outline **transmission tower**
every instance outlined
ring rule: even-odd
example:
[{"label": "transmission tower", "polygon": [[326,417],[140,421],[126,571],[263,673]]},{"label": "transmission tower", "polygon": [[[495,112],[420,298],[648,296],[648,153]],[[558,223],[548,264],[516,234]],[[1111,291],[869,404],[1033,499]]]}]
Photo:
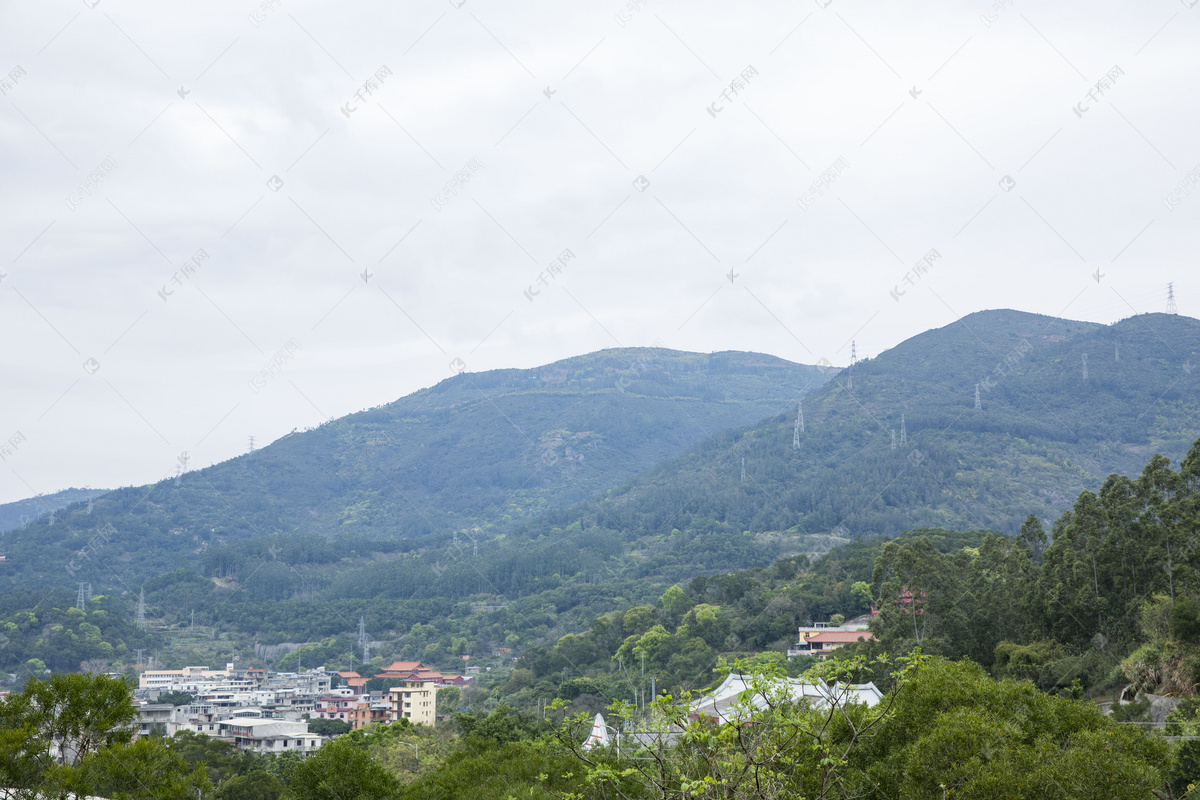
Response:
[{"label": "transmission tower", "polygon": [[742,457],[741,462],[741,479],[743,482],[746,480],[745,457]]},{"label": "transmission tower", "polygon": [[1088,378],[1088,372],[1087,355],[1085,352],[1082,356],[1082,377],[1085,382]]},{"label": "transmission tower", "polygon": [[1173,283],[1168,283],[1168,295],[1166,313],[1171,314],[1177,314],[1177,307],[1173,289]]},{"label": "transmission tower", "polygon": [[142,659],[142,655],[144,650],[140,648],[136,650],[136,666],[141,666],[143,662]]},{"label": "transmission tower", "polygon": [[78,582],[78,592],[75,607],[82,611],[86,611],[87,591],[87,584],[84,582]]},{"label": "transmission tower", "polygon": [[365,626],[365,618],[360,616],[358,631],[358,642],[361,646],[363,651],[363,664],[369,663],[369,649],[370,645]]},{"label": "transmission tower", "polygon": [[853,386],[852,383],[853,371],[853,367],[856,360],[856,344],[852,339],[852,347],[850,363],[848,370],[847,389],[852,390]]},{"label": "transmission tower", "polygon": [[143,631],[147,630],[147,625],[145,617],[145,595],[143,586],[140,591],[135,621],[136,626]]},{"label": "transmission tower", "polygon": [[249,438],[249,453],[253,453],[255,450],[255,442],[254,444],[255,437],[251,435]]},{"label": "transmission tower", "polygon": [[794,449],[800,449],[800,434],[805,431],[805,426],[803,414],[802,401],[798,402],[798,412],[794,427],[793,438],[793,445]]},{"label": "transmission tower", "polygon": [[907,443],[906,427],[904,414],[902,414],[901,426],[900,437],[900,442],[902,445]]},{"label": "transmission tower", "polygon": [[981,410],[980,384],[977,383],[975,386],[975,393],[974,406],[976,410]]}]

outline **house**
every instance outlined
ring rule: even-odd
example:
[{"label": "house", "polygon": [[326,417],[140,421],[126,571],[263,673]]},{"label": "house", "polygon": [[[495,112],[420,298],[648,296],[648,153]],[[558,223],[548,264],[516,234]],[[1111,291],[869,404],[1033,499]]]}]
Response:
[{"label": "house", "polygon": [[812,655],[823,659],[840,647],[860,641],[871,641],[875,640],[874,634],[868,631],[851,631],[835,630],[807,631],[801,630],[800,635],[800,641],[796,644],[795,648],[788,651],[789,657],[796,655]]},{"label": "house", "polygon": [[179,670],[144,670],[139,677],[139,689],[155,689],[168,690],[173,684],[191,681],[203,681],[224,680],[229,678],[234,665],[228,664],[226,670],[212,670],[205,666],[189,666]]},{"label": "house", "polygon": [[218,737],[232,742],[241,750],[262,753],[296,752],[306,754],[320,748],[324,737],[308,732],[307,722],[262,718],[242,717],[220,721],[218,725]]},{"label": "house", "polygon": [[[323,696],[316,702],[313,713],[318,718],[352,722],[352,715],[358,704],[359,699],[351,690],[333,690],[340,693]],[[344,691],[348,694],[341,694]]]},{"label": "house", "polygon": [[408,718],[413,724],[421,724],[433,727],[436,721],[436,697],[438,684],[430,680],[418,679],[411,679],[389,689],[388,696],[389,720],[393,722]]},{"label": "house", "polygon": [[154,734],[168,736],[173,734],[172,723],[176,721],[175,706],[168,704],[147,704],[137,707],[137,739]]},{"label": "house", "polygon": [[334,674],[345,681],[346,686],[354,690],[355,694],[362,694],[366,683],[368,679],[362,676],[355,671],[342,671]]},{"label": "house", "polygon": [[346,721],[350,723],[353,729],[358,730],[370,724],[387,722],[389,718],[389,705],[381,699],[370,697],[359,701],[349,712]]},{"label": "house", "polygon": [[841,625],[832,625],[828,623],[817,623],[811,627],[799,627],[798,643],[786,652],[789,659],[799,655],[810,655],[823,658],[842,646],[860,641],[874,641],[875,637],[868,629],[870,619],[874,614],[860,616]]},{"label": "house", "polygon": [[416,681],[426,681],[435,683],[442,686],[463,686],[474,679],[460,675],[448,675],[440,673],[418,661],[395,661],[373,677],[380,678],[395,678]]}]

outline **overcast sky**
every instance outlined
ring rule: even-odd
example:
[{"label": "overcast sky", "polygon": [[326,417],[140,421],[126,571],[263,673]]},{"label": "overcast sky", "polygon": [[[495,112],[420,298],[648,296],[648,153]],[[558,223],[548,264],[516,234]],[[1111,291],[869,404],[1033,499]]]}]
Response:
[{"label": "overcast sky", "polygon": [[1200,190],[1186,179],[1200,164],[1200,10],[1193,0],[1124,2],[659,2],[499,0],[155,3],[138,0],[43,0],[0,3],[0,331],[2,337],[0,502],[74,486],[138,485],[173,474],[180,452],[189,451],[193,468],[226,459],[301,427],[392,400],[465,369],[530,367],[601,348],[661,344],[686,351],[753,350],[804,363],[847,363],[853,337],[861,357],[980,309],[1004,307],[1102,322],[1166,308],[1168,281],[1174,281],[1179,313],[1200,316],[1197,238]]}]

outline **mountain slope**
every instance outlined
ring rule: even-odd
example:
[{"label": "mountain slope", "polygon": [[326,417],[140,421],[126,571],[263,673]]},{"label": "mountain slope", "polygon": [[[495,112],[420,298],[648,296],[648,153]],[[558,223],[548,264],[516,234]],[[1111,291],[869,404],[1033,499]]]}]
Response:
[{"label": "mountain slope", "polygon": [[[307,431],[289,435],[255,453],[149,486],[116,490],[96,499],[91,510],[80,505],[4,537],[8,562],[0,577],[11,586],[63,580],[62,568],[87,547],[82,576],[111,585],[115,575],[128,586],[185,564],[211,573],[210,549],[281,533],[381,542],[382,550],[412,547],[401,540],[471,528],[491,529],[545,510],[579,503],[627,480],[705,437],[770,416],[829,379],[827,371],[752,353],[697,354],[637,348],[600,351],[534,369],[462,374],[384,406],[352,414]],[[88,546],[102,530],[102,547]]]},{"label": "mountain slope", "polygon": [[108,491],[84,488],[69,488],[51,494],[41,495],[0,505],[0,534],[17,528],[43,516],[57,511],[70,505],[91,500],[104,494]]},{"label": "mountain slope", "polygon": [[[803,401],[804,430],[794,448],[795,408],[765,423],[708,440],[607,497],[588,520],[624,531],[632,540],[650,542],[664,564],[679,559],[676,550],[697,533],[704,539],[743,533],[788,532],[792,534],[893,535],[916,527],[983,528],[1014,533],[1028,513],[1053,521],[1083,488],[1096,489],[1109,473],[1137,474],[1154,451],[1179,460],[1200,432],[1200,321],[1162,313],[1131,318],[1108,327],[1010,311],[975,313],[949,326],[921,334],[868,361],[860,362]],[[550,515],[534,527],[552,526],[579,515]],[[981,408],[974,407],[977,384]]]}]

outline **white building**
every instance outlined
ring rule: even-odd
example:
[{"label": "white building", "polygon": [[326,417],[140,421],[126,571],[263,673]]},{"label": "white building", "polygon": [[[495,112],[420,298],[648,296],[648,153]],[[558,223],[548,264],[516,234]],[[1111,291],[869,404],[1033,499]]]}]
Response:
[{"label": "white building", "polygon": [[[773,702],[785,701],[796,702],[806,700],[815,707],[824,708],[831,704],[842,705],[860,703],[872,707],[881,701],[883,694],[873,683],[830,686],[823,681],[807,681],[801,678],[784,678],[767,689]],[[768,699],[764,692],[756,691],[744,701],[740,699],[743,692],[754,688],[744,675],[732,673],[709,696],[692,703],[690,714],[715,717],[719,724],[744,717],[767,708]]]},{"label": "white building", "polygon": [[217,722],[218,738],[232,741],[239,749],[260,753],[272,753],[295,752],[306,754],[320,748],[324,738],[308,731],[307,722],[253,717],[242,717]]},{"label": "white building", "polygon": [[144,670],[139,677],[139,689],[158,689],[162,691],[175,691],[171,687],[176,684],[186,685],[204,681],[223,680],[229,679],[234,664],[230,663],[225,670],[212,670],[205,666],[189,666],[179,670]]}]

